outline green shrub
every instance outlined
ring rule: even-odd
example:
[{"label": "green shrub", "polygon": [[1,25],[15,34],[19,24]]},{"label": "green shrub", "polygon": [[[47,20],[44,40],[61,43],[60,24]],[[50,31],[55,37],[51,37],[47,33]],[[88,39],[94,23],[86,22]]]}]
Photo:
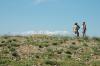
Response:
[{"label": "green shrub", "polygon": [[93,66],[100,66],[100,61],[94,61],[90,64]]},{"label": "green shrub", "polygon": [[100,38],[98,37],[93,37],[92,39],[96,41],[100,41]]},{"label": "green shrub", "polygon": [[57,51],[57,54],[61,54],[63,52],[61,51]]},{"label": "green shrub", "polygon": [[1,40],[1,43],[5,43],[4,39],[2,42]]},{"label": "green shrub", "polygon": [[0,43],[0,47],[3,47],[8,45],[5,43]]},{"label": "green shrub", "polygon": [[47,43],[39,43],[35,44],[35,46],[39,46],[39,48],[48,47],[50,45]]},{"label": "green shrub", "polygon": [[72,52],[68,51],[64,52],[67,54],[72,54]]},{"label": "green shrub", "polygon": [[16,52],[12,52],[12,56],[17,57],[18,57],[18,53]]},{"label": "green shrub", "polygon": [[15,47],[12,47],[8,49],[11,51],[12,52],[16,51]]},{"label": "green shrub", "polygon": [[77,42],[72,42],[73,45],[77,44],[75,43]]},{"label": "green shrub", "polygon": [[88,44],[87,43],[83,43],[83,46],[88,47]]},{"label": "green shrub", "polygon": [[51,60],[45,60],[45,64],[53,66],[56,65],[58,65],[57,61]]},{"label": "green shrub", "polygon": [[16,43],[11,42],[13,43],[8,43],[7,46],[8,48],[15,47],[19,47],[21,45]]},{"label": "green shrub", "polygon": [[5,48],[2,50],[2,53],[7,54],[9,53],[9,50]]},{"label": "green shrub", "polygon": [[75,45],[70,45],[69,49],[75,50],[79,49],[79,47]]},{"label": "green shrub", "polygon": [[85,41],[89,41],[91,39],[87,36],[83,38]]},{"label": "green shrub", "polygon": [[0,58],[0,66],[3,65],[1,66],[6,65],[10,62],[10,59],[8,59],[4,58],[6,59]]},{"label": "green shrub", "polygon": [[6,42],[11,43],[13,41],[10,39]]},{"label": "green shrub", "polygon": [[12,39],[12,41],[17,42],[17,39]]},{"label": "green shrub", "polygon": [[12,62],[8,64],[10,65],[13,66],[32,66],[33,64],[34,63],[30,60],[29,60],[23,59],[25,60],[16,61],[12,60],[14,61],[10,61]]},{"label": "green shrub", "polygon": [[57,44],[59,43],[56,42],[52,43],[52,45],[59,45]]},{"label": "green shrub", "polygon": [[96,46],[92,48],[93,50],[95,55],[100,55],[100,50],[99,46]]}]

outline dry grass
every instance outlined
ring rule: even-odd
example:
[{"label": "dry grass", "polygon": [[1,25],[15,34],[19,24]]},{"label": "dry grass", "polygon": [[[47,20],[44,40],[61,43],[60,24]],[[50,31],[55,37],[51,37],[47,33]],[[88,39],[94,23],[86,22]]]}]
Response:
[{"label": "dry grass", "polygon": [[62,36],[56,36],[40,35],[33,35],[31,36],[1,36],[0,39],[0,66],[100,66],[100,38],[94,37],[96,38],[88,38],[90,37],[82,38],[78,38],[77,40],[77,38]]}]

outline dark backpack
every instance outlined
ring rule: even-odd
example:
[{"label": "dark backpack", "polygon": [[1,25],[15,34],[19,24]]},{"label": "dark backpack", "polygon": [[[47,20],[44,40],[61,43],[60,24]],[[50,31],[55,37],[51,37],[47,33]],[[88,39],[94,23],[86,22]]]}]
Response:
[{"label": "dark backpack", "polygon": [[78,26],[77,24],[77,30],[81,29],[80,28],[79,24]]}]

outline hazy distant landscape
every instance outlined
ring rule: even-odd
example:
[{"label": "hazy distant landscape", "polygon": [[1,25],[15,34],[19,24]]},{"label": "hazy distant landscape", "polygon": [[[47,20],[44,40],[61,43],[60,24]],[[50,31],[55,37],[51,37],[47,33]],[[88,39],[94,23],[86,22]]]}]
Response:
[{"label": "hazy distant landscape", "polygon": [[82,38],[80,37],[79,39],[75,37],[63,36],[54,35],[50,36],[41,34],[35,34],[37,35],[23,36],[10,36],[8,35],[0,36],[0,66],[100,66],[100,38],[96,37],[88,38],[90,37]]}]

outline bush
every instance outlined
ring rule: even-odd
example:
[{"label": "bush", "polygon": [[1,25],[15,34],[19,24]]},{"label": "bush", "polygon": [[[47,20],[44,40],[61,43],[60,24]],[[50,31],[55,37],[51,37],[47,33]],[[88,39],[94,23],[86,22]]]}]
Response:
[{"label": "bush", "polygon": [[100,38],[96,37],[91,38],[96,41],[100,41]]},{"label": "bush", "polygon": [[7,66],[7,65],[10,61],[10,59],[8,59],[4,58],[6,59],[0,58],[0,66]]},{"label": "bush", "polygon": [[52,45],[59,45],[57,44],[59,43],[56,42],[52,43]]},{"label": "bush", "polygon": [[8,49],[4,49],[3,48],[2,53],[7,54],[9,53],[9,50]]},{"label": "bush", "polygon": [[77,42],[72,42],[73,45],[77,44],[75,43]]},{"label": "bush", "polygon": [[74,45],[70,45],[69,49],[76,50],[79,48],[78,46]]},{"label": "bush", "polygon": [[13,52],[16,50],[14,47],[9,48],[10,51]]},{"label": "bush", "polygon": [[96,47],[97,46],[93,47],[94,54],[96,55],[100,55],[100,48],[98,46]]},{"label": "bush", "polygon": [[85,41],[89,41],[90,40],[88,36],[83,38]]},{"label": "bush", "polygon": [[52,65],[58,65],[57,61],[51,60],[47,60],[46,59],[45,64],[50,65],[54,66]]},{"label": "bush", "polygon": [[83,46],[88,47],[88,44],[87,43],[83,43]]},{"label": "bush", "polygon": [[100,61],[93,61],[92,64],[92,66],[100,66]]},{"label": "bush", "polygon": [[4,39],[2,42],[1,40],[1,43],[5,43]]},{"label": "bush", "polygon": [[64,52],[67,54],[72,54],[72,52],[68,51]]},{"label": "bush", "polygon": [[12,51],[12,56],[17,57],[19,57],[18,53],[15,51],[13,53]]},{"label": "bush", "polygon": [[5,43],[0,43],[0,47],[7,46],[7,44]]}]

